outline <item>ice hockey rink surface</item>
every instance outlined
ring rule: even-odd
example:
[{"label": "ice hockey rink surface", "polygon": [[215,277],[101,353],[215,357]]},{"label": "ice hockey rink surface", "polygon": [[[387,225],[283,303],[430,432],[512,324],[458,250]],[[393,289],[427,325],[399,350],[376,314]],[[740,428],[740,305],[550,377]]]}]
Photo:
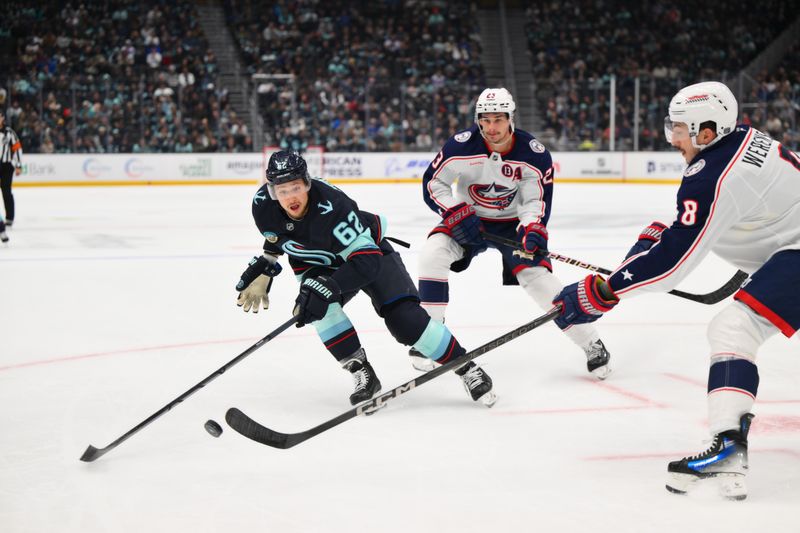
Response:
[{"label": "ice hockey rink surface", "polygon": [[[326,352],[311,327],[288,330],[96,462],[78,461],[88,444],[102,448],[212,373],[289,318],[298,285],[288,270],[274,282],[270,310],[248,315],[235,305],[235,281],[263,242],[249,215],[253,186],[16,188],[18,217],[9,244],[0,248],[0,532],[204,532],[631,532],[800,531],[800,341],[775,335],[758,354],[761,383],[750,440],[749,498],[743,502],[722,501],[710,487],[679,497],[664,490],[667,462],[703,450],[707,439],[705,389],[707,369],[706,323],[726,304],[707,306],[663,294],[630,298],[597,324],[612,357],[613,375],[599,383],[586,372],[584,354],[550,323],[476,359],[493,378],[499,400],[492,410],[471,402],[457,377],[448,373],[394,400],[375,416],[356,418],[288,450],[273,449],[245,439],[224,424],[225,411],[234,405],[273,430],[303,431],[348,410],[353,380]],[[672,221],[676,186],[556,184],[550,228],[550,250],[610,268],[617,265],[642,228],[654,220]],[[490,249],[468,271],[452,276],[447,324],[467,348],[474,348],[543,314],[519,287],[501,287],[500,254]],[[437,218],[422,202],[419,184],[355,185],[341,185],[365,209],[387,215],[390,235],[413,243],[401,256],[415,279],[420,247]],[[346,307],[386,391],[416,376],[403,346],[395,343],[363,294]],[[704,294],[725,283],[736,270],[712,255],[678,288]],[[564,283],[578,280],[586,272],[557,262],[554,270]],[[224,425],[222,437],[212,439],[202,426],[209,417]]]}]

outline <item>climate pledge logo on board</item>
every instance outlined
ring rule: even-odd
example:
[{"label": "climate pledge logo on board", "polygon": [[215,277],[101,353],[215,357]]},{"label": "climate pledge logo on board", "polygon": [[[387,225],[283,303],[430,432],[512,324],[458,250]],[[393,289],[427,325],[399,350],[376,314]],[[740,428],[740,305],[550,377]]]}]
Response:
[{"label": "climate pledge logo on board", "polygon": [[211,167],[212,169],[211,159],[207,158],[200,158],[196,162],[187,164],[182,164],[179,166],[182,177],[211,177]]}]

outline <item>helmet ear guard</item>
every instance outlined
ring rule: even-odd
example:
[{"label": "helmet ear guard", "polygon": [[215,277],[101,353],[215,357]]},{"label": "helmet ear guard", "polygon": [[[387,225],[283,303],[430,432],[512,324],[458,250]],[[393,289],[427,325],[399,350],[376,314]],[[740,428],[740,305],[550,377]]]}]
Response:
[{"label": "helmet ear guard", "polygon": [[306,162],[298,152],[282,150],[272,154],[268,162],[266,173],[266,179],[268,187],[268,191],[271,199],[276,200],[274,187],[280,184],[302,179],[306,185],[306,190],[310,189],[311,184]]},{"label": "helmet ear guard", "polygon": [[487,88],[482,91],[477,100],[475,106],[475,114],[474,119],[479,128],[480,133],[483,137],[483,131],[479,121],[481,113],[507,113],[512,134],[515,130],[514,115],[516,107],[512,96],[508,90],[504,88]]},{"label": "helmet ear guard", "polygon": [[[680,140],[676,135],[683,135],[682,128],[676,132],[675,125],[679,123],[686,126],[686,133],[691,140],[693,146],[701,150],[710,146],[735,130],[738,113],[738,103],[729,88],[720,82],[703,82],[685,87],[679,91],[672,99],[669,106],[669,114],[665,119],[664,131],[667,142],[672,143],[673,139]],[[714,124],[716,136],[712,141],[704,145],[698,145],[696,138],[703,126],[710,122]]]}]

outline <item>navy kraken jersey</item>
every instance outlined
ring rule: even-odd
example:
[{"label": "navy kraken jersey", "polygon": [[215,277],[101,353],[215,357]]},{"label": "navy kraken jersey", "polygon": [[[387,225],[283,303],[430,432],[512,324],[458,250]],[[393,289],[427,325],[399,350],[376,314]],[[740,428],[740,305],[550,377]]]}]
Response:
[{"label": "navy kraken jersey", "polygon": [[429,166],[423,176],[423,197],[428,206],[438,214],[462,201],[474,206],[480,218],[498,222],[519,220],[523,225],[536,222],[546,225],[549,218],[552,195],[553,174],[552,157],[544,146],[530,134],[521,130],[514,131],[512,148],[506,153],[493,152],[486,144],[476,125],[468,130],[463,131],[450,138]]},{"label": "navy kraken jersey", "polygon": [[753,273],[780,251],[800,249],[800,160],[798,156],[767,135],[755,129],[740,125],[735,131],[695,156],[686,169],[677,196],[677,218],[663,233],[661,239],[648,251],[633,256],[621,264],[609,279],[610,287],[620,296],[645,290],[666,291],[673,288],[711,251],[745,272]]},{"label": "navy kraken jersey", "polygon": [[[377,261],[371,261],[381,256],[382,252],[377,243],[382,240],[385,224],[376,216],[360,210],[355,202],[343,192],[324,181],[313,179],[309,195],[308,213],[300,220],[294,220],[288,216],[277,201],[270,199],[266,185],[262,186],[254,196],[252,211],[256,225],[265,239],[264,251],[275,256],[287,254],[295,273],[299,274],[310,267],[321,266],[348,272],[333,276],[342,287],[343,291],[356,289],[375,278],[378,272]],[[355,268],[341,268],[348,264]]]}]

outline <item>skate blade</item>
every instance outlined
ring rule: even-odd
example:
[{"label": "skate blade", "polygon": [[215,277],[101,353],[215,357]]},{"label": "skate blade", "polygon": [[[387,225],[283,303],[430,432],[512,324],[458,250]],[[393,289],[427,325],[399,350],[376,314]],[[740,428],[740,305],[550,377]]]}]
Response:
[{"label": "skate blade", "polygon": [[666,486],[667,490],[675,494],[686,494],[699,479],[698,477],[688,474],[674,473],[670,472]]},{"label": "skate blade", "polygon": [[419,371],[424,372],[428,372],[435,369],[437,365],[433,360],[427,358],[417,357],[410,357],[413,368]]},{"label": "skate blade", "polygon": [[611,374],[612,370],[608,365],[604,365],[606,366],[599,367],[591,371],[594,376],[600,380],[604,380]]},{"label": "skate blade", "polygon": [[701,482],[708,483],[716,483],[719,495],[726,499],[734,501],[740,501],[746,499],[747,493],[744,474],[734,473],[712,473],[705,477],[698,477],[690,474],[670,473],[670,477],[666,484],[666,489],[675,494],[686,494]]},{"label": "skate blade", "polygon": [[490,391],[479,397],[477,401],[481,402],[485,407],[490,408],[495,404],[498,398],[492,391]]}]

